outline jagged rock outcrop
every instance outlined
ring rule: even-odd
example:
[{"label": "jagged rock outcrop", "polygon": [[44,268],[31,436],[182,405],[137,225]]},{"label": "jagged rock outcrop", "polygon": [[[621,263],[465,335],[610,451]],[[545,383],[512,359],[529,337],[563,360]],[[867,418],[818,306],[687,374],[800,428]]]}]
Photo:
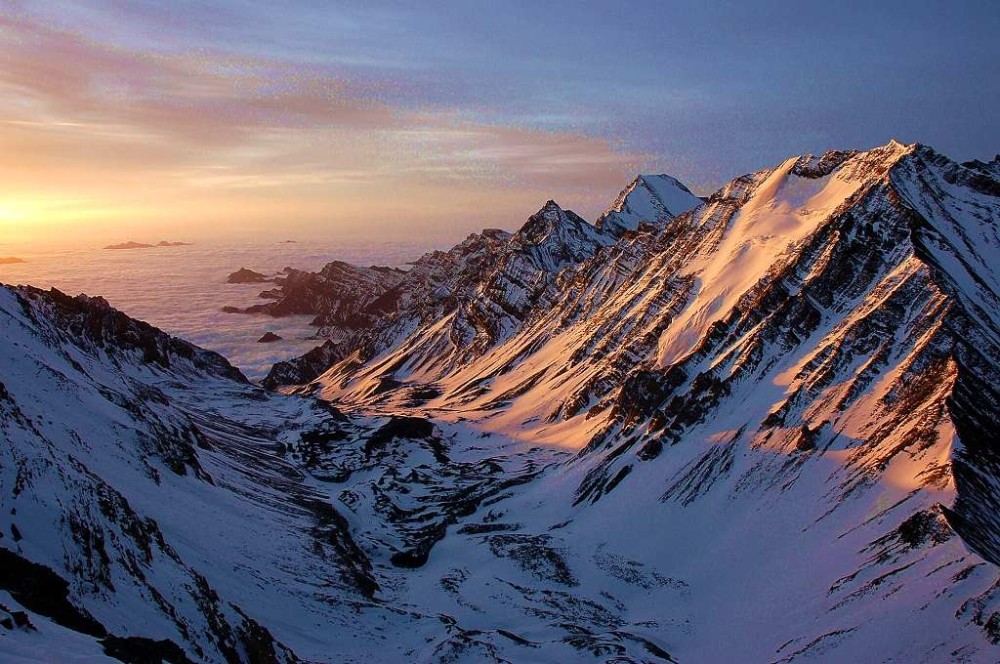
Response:
[{"label": "jagged rock outcrop", "polygon": [[[13,444],[0,450],[0,548],[58,575],[50,605],[38,604],[14,583],[0,600],[0,624],[18,644],[39,642],[5,623],[41,625],[52,653],[81,637],[89,615],[109,633],[143,640],[91,646],[171,653],[175,645],[191,660],[338,660],[567,661],[602,657],[625,661],[996,661],[1000,652],[1000,421],[1000,193],[991,163],[957,164],[924,146],[892,143],[873,150],[804,155],[734,180],[686,212],[649,219],[627,200],[613,210],[636,221],[594,228],[550,201],[515,234],[485,230],[446,252],[428,253],[364,308],[365,326],[281,368],[272,385],[299,383],[300,398],[254,388],[196,349],[187,351],[105,310],[102,302],[31,291],[0,291],[0,324],[9,345],[0,349],[0,433]],[[650,195],[638,180],[628,196]]]},{"label": "jagged rock outcrop", "polygon": [[287,361],[279,362],[272,366],[267,375],[261,382],[262,386],[268,389],[274,389],[286,385],[294,385],[306,383],[315,379],[335,363],[343,359],[346,355],[340,346],[329,340],[305,354]]},{"label": "jagged rock outcrop", "polygon": [[358,267],[335,260],[316,273],[286,268],[283,275],[274,279],[279,287],[276,291],[266,291],[260,295],[274,301],[249,307],[241,310],[229,307],[224,310],[234,313],[264,314],[276,317],[303,314],[315,315],[313,324],[321,328],[320,335],[344,342],[359,330],[366,330],[374,324],[381,312],[380,308],[371,306],[382,298],[406,275],[403,270],[384,267]]},{"label": "jagged rock outcrop", "polygon": [[599,230],[619,236],[628,231],[635,231],[642,224],[649,224],[661,227],[676,216],[700,205],[703,201],[692,193],[685,185],[669,175],[640,175],[621,192],[611,208],[598,219],[595,225]]},{"label": "jagged rock outcrop", "polygon": [[255,271],[245,268],[242,268],[230,274],[227,278],[226,283],[233,284],[264,283],[272,280],[265,275]]}]

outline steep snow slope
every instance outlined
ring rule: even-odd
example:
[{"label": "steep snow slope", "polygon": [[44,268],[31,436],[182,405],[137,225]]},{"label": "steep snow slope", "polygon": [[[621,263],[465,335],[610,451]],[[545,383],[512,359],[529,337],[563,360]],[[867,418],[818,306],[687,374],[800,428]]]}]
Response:
[{"label": "steep snow slope", "polygon": [[[169,640],[197,661],[293,661],[295,656],[258,621],[286,615],[300,621],[318,611],[313,595],[340,602],[366,600],[375,588],[366,559],[357,549],[341,520],[295,470],[268,451],[273,444],[264,430],[237,427],[209,414],[211,408],[238,403],[265,406],[271,398],[249,385],[223,358],[170,338],[109,308],[104,302],[27,289],[0,289],[0,326],[5,343],[0,351],[0,405],[2,526],[8,573],[16,561],[19,568],[5,588],[23,605],[47,616],[44,580],[65,578],[72,603],[99,624],[87,633]],[[309,404],[283,404],[282,417],[322,420],[323,414]],[[8,584],[28,574],[33,580],[21,594]],[[245,611],[248,601],[258,613],[256,618]]]},{"label": "steep snow slope", "polygon": [[598,219],[595,225],[599,230],[621,236],[624,232],[637,229],[641,223],[662,225],[674,217],[700,205],[703,201],[692,193],[685,185],[669,175],[640,175],[621,192],[611,208]]},{"label": "steep snow slope", "polygon": [[[594,226],[550,200],[514,234],[491,229],[473,235],[447,252],[431,252],[415,262],[412,269],[392,287],[382,276],[383,289],[372,289],[364,271],[328,265],[320,274],[292,273],[279,290],[277,303],[251,308],[279,315],[299,310],[317,313],[316,323],[325,326],[319,333],[335,342],[336,348],[278,365],[263,383],[269,387],[308,382],[334,363],[356,353],[350,363],[367,362],[387,349],[406,344],[415,366],[433,359],[460,363],[479,355],[519,330],[527,315],[543,309],[552,296],[551,287],[560,271],[575,267],[640,223],[660,225],[703,202],[673,177],[641,175],[621,193],[615,203]],[[397,275],[386,268],[368,268],[382,275]],[[333,268],[338,279],[328,279],[324,275]]]},{"label": "steep snow slope", "polygon": [[[248,385],[224,361],[111,311],[101,302],[27,290],[0,290],[0,325],[10,344],[0,351],[0,430],[7,444],[0,470],[0,551],[22,574],[0,574],[0,608],[10,616],[23,608],[40,632],[0,628],[12,649],[43,659],[73,647],[111,652],[129,635],[131,648],[179,648],[191,659],[211,661],[643,661],[998,661],[1000,632],[998,407],[1000,382],[997,261],[1000,187],[987,166],[957,165],[925,147],[891,144],[875,150],[802,157],[735,180],[694,210],[610,239],[550,204],[516,236],[491,231],[420,261],[382,301],[387,318],[351,355],[299,391],[339,402],[355,419],[317,400],[271,394]],[[45,603],[16,582],[24,574],[48,581]]]},{"label": "steep snow slope", "polygon": [[[738,642],[690,639],[691,653],[716,659],[751,651],[759,659],[780,659],[796,652],[904,658],[966,643],[973,659],[992,660],[981,639],[997,640],[999,619],[995,567],[998,557],[998,372],[996,252],[1000,242],[998,184],[982,170],[958,165],[924,147],[892,143],[876,150],[789,159],[778,167],[736,179],[698,208],[656,229],[627,236],[553,282],[552,292],[519,332],[463,366],[425,364],[414,372],[405,345],[362,367],[335,367],[311,387],[318,395],[366,409],[376,408],[471,420],[480,429],[581,450],[557,486],[573,485],[582,525],[565,525],[567,543],[618,518],[622,529],[607,540],[650,549],[635,561],[667,560],[684,570],[703,563],[711,568],[679,575],[714,591],[711,611],[744,625],[747,602],[725,590],[735,583],[770,608]],[[665,532],[683,532],[684,551],[670,554],[660,538],[636,546],[632,513],[651,514]],[[743,539],[717,548],[713,532],[730,528]],[[755,580],[766,569],[787,573],[787,582]],[[799,616],[779,626],[771,617],[777,609]],[[962,630],[970,622],[985,628],[979,637]],[[413,393],[437,395],[414,401]]]}]

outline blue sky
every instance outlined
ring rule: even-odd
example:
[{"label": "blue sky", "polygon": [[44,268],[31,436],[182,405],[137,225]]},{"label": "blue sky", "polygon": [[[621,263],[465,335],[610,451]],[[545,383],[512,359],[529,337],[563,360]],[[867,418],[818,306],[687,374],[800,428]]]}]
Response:
[{"label": "blue sky", "polygon": [[[339,152],[353,156],[333,170],[357,174],[388,155],[415,185],[425,170],[433,178],[446,172],[473,193],[477,188],[491,202],[498,187],[506,189],[493,222],[520,209],[527,214],[546,187],[592,217],[638,169],[670,172],[703,194],[739,174],[774,164],[790,154],[885,144],[890,138],[927,143],[955,159],[990,158],[1000,150],[998,65],[1000,61],[1000,2],[520,2],[220,2],[111,0],[86,2],[49,1],[43,4],[14,2],[4,11],[7,50],[45,29],[53,40],[79,40],[75,48],[102,51],[92,68],[79,67],[88,95],[63,104],[38,75],[35,90],[22,79],[5,82],[49,121],[141,125],[144,137],[158,121],[169,130],[193,128],[195,121],[162,119],[210,103],[217,128],[206,121],[203,134],[214,136],[241,124],[240,95],[252,84],[254,97],[280,101],[258,111],[251,129],[296,129],[293,142],[335,130]],[[136,78],[122,85],[117,74],[180,63],[192,72],[187,86],[182,72],[159,89]],[[262,150],[250,138],[226,144],[216,168],[248,170],[238,155]],[[176,100],[190,94],[190,103],[122,118],[122,109],[136,105],[132,95]],[[389,122],[364,119],[366,111],[391,116],[393,148],[384,154],[366,144]],[[302,215],[323,218],[322,187],[308,192],[316,204]],[[284,107],[290,94],[301,99],[304,90],[314,98],[304,106]],[[478,135],[474,146],[463,144],[455,128]],[[235,82],[217,105],[219,80]],[[332,173],[318,152],[304,159]],[[204,76],[213,81],[206,94],[195,84]],[[547,146],[555,152],[548,164],[538,165]],[[286,154],[304,157],[300,145]],[[328,201],[343,204],[342,191]],[[427,191],[420,205],[434,202]]]}]

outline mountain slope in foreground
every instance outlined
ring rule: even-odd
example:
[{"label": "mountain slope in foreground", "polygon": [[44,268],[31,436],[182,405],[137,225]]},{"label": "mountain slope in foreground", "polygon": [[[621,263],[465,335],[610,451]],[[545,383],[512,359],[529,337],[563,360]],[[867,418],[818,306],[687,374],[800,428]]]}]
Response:
[{"label": "mountain slope in foreground", "polygon": [[[777,167],[736,179],[693,210],[610,235],[547,205],[534,222],[547,238],[558,225],[582,251],[546,265],[529,251],[482,271],[465,261],[462,303],[420,310],[390,335],[377,326],[323,375],[283,396],[249,385],[226,361],[113,311],[103,301],[24,288],[0,290],[0,434],[0,524],[4,574],[0,574],[0,649],[39,662],[73,651],[125,658],[130,651],[177,661],[845,661],[996,661],[1000,652],[1000,480],[1000,397],[1000,185],[991,164],[958,165],[924,147],[891,144],[875,150],[792,158]],[[517,270],[535,276],[531,298],[502,298],[494,288]],[[441,331],[473,312],[475,344]],[[513,312],[492,307],[500,301],[527,305]],[[513,235],[489,239],[506,247]]]}]

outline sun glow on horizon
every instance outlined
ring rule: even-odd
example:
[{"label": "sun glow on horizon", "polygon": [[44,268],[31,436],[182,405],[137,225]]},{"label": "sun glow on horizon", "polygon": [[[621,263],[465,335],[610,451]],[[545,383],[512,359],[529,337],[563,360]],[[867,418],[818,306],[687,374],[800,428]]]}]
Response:
[{"label": "sun glow on horizon", "polygon": [[473,122],[446,108],[431,111],[394,106],[383,98],[382,86],[355,82],[336,69],[287,61],[263,54],[193,53],[185,49],[128,47],[92,34],[56,28],[27,13],[0,16],[0,50],[8,61],[0,78],[0,188],[0,242],[41,246],[53,243],[109,243],[148,238],[193,239],[267,233],[381,238],[390,233],[419,234],[451,241],[487,226],[516,227],[550,197],[593,218],[650,157],[626,152],[604,139],[578,133]]},{"label": "sun glow on horizon", "polygon": [[[326,6],[309,11],[310,22],[266,3],[185,3],[167,8],[152,3],[8,2],[0,11],[0,242],[121,241],[137,236],[223,237],[293,230],[305,236],[351,235],[378,238],[401,231],[454,241],[488,225],[513,230],[549,198],[593,221],[638,172],[667,172],[703,195],[739,175],[798,152],[883,145],[888,135],[907,135],[968,159],[968,144],[987,145],[995,132],[983,86],[962,83],[987,79],[995,41],[986,23],[946,11],[934,24],[949,24],[949,40],[926,40],[880,30],[879,20],[851,24],[878,37],[878,51],[840,49],[831,69],[787,58],[787,50],[815,43],[830,27],[790,12],[756,26],[783,50],[745,48],[743,23],[766,19],[759,11],[729,6],[726,17],[747,13],[743,20],[721,21],[711,8],[646,7],[646,21],[618,21],[620,10],[581,4],[570,12],[549,5],[531,10],[538,20],[525,21],[507,7],[393,8]],[[898,94],[869,80],[869,70],[896,82],[921,71],[922,56],[936,63],[954,57],[970,75],[948,80],[952,88],[927,97],[901,117]],[[706,59],[696,39],[709,28],[724,33]],[[772,63],[780,61],[787,93],[776,95]],[[626,48],[592,48],[610,35]],[[817,114],[815,89],[828,100]],[[963,147],[954,150],[939,139],[952,138]],[[932,107],[947,100],[947,113]]]}]

